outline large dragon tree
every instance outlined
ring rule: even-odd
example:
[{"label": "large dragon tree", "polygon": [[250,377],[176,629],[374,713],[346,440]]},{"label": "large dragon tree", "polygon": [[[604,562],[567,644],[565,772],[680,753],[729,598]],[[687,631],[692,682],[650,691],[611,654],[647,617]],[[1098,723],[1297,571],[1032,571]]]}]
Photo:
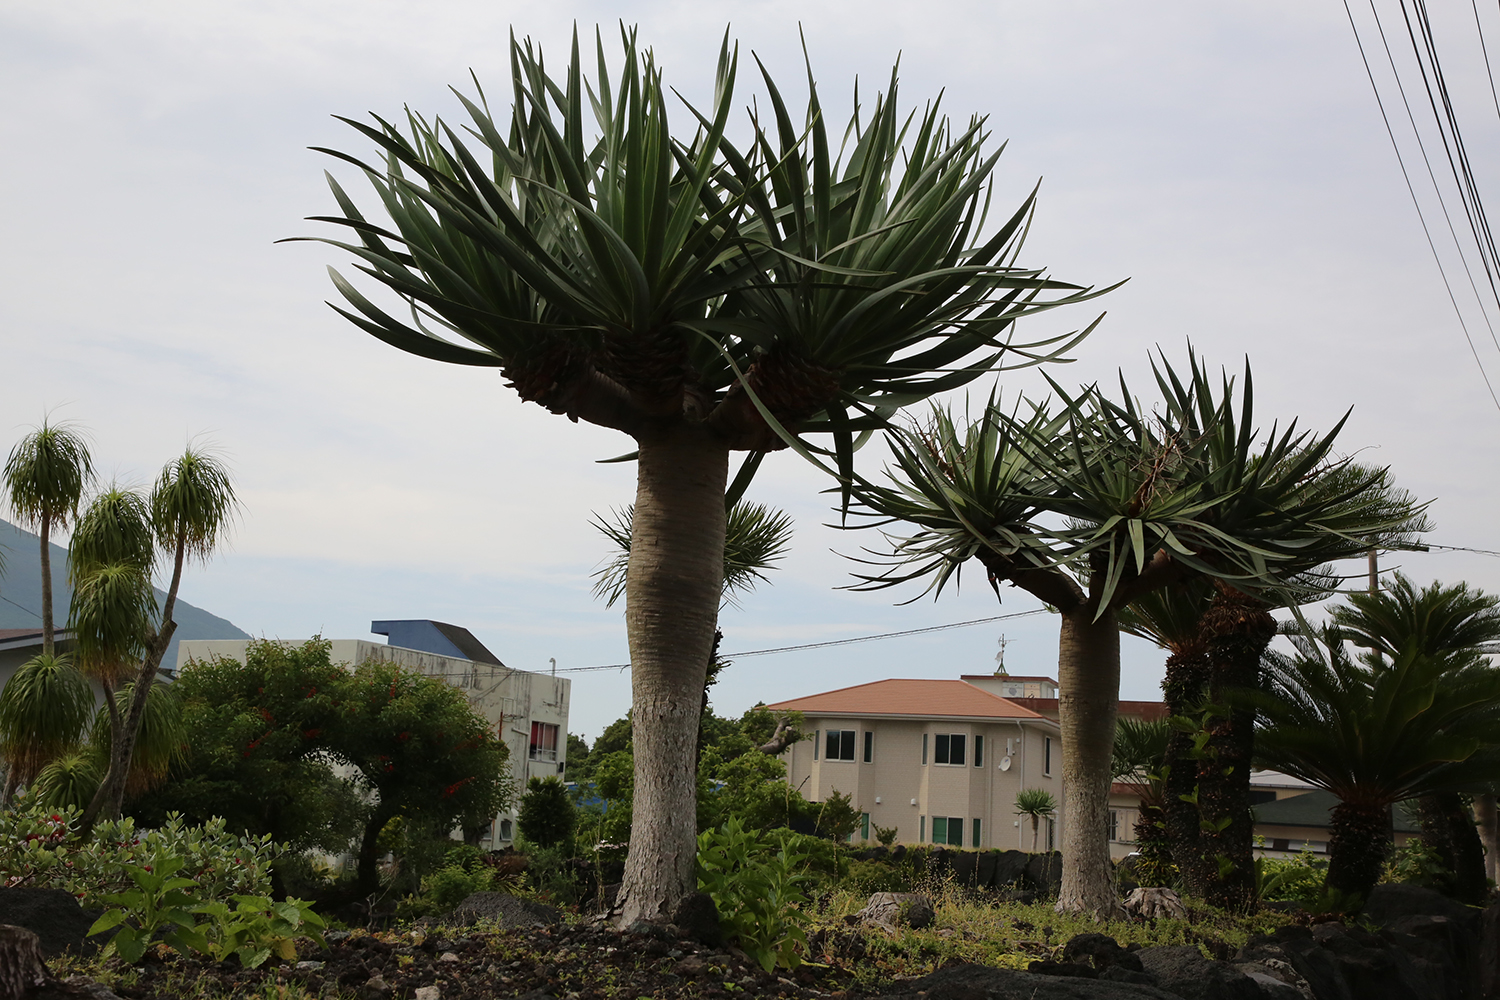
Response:
[{"label": "large dragon tree", "polygon": [[[1333,455],[1331,447],[1343,421],[1325,436],[1289,427],[1263,434],[1255,428],[1249,368],[1239,391],[1227,375],[1217,384],[1192,356],[1186,382],[1163,359],[1154,367],[1161,401],[1156,412],[1142,410],[1121,378],[1118,399],[1093,386],[1065,401],[1060,415],[1041,404],[1012,414],[992,400],[976,420],[964,424],[938,409],[928,425],[892,436],[891,486],[858,483],[855,494],[876,525],[896,525],[879,574],[862,574],[861,588],[882,588],[924,579],[938,593],[971,558],[983,566],[998,595],[1001,581],[1017,586],[1057,609],[1061,622],[1058,672],[1064,791],[1063,877],[1058,908],[1111,914],[1118,910],[1108,852],[1108,797],[1120,675],[1119,610],[1156,590],[1208,581],[1215,594],[1211,608],[1263,608],[1256,595],[1299,587],[1300,577],[1324,561],[1360,551],[1363,538],[1382,537],[1409,524],[1418,508],[1389,489],[1386,470],[1357,467]],[[1207,803],[1224,843],[1241,830],[1248,861],[1249,822],[1222,803]],[[1248,772],[1248,752],[1233,730],[1220,735],[1225,746],[1219,769],[1232,768],[1241,781]]]},{"label": "large dragon tree", "polygon": [[[357,269],[400,305],[398,318],[335,271],[332,280],[350,308],[334,307],[355,325],[401,350],[436,361],[496,368],[523,400],[633,437],[638,474],[625,603],[634,682],[635,818],[617,919],[624,923],[661,912],[694,886],[694,740],[720,599],[726,504],[741,496],[766,452],[790,446],[849,481],[856,445],[902,407],[1006,367],[1040,363],[1068,350],[1083,334],[1020,345],[1009,338],[1017,318],[1095,293],[1015,264],[1034,200],[993,226],[984,224],[994,163],[983,119],[955,128],[932,104],[919,116],[897,110],[896,81],[851,123],[836,153],[810,77],[806,115],[796,120],[763,69],[769,120],[753,115],[730,136],[738,56],[725,37],[707,109],[675,105],[690,127],[674,132],[668,111],[674,102],[651,55],[623,30],[623,64],[612,78],[600,40],[595,78],[585,82],[576,38],[562,76],[550,76],[532,43],[511,41],[511,106],[494,115],[483,93],[459,97],[470,120],[461,128],[409,113],[403,123],[345,121],[380,151],[374,161],[324,149],[361,170],[378,195],[381,219],[367,218],[331,176],[339,214],[324,219],[351,234],[335,244],[355,256]],[[801,438],[811,432],[830,436],[818,455]],[[748,453],[732,483],[727,472],[732,451]]]}]

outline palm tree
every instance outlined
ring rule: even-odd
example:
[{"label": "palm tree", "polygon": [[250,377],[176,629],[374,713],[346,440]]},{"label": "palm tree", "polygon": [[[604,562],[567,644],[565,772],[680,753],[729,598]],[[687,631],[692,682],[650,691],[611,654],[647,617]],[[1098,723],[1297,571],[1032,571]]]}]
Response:
[{"label": "palm tree", "polygon": [[0,690],[0,751],[8,763],[3,804],[8,807],[19,785],[29,785],[47,763],[77,745],[93,708],[93,695],[87,682],[67,657],[43,653],[24,663]]},{"label": "palm tree", "polygon": [[1377,881],[1388,845],[1391,804],[1414,797],[1470,787],[1477,781],[1488,780],[1497,766],[1491,749],[1500,744],[1500,673],[1481,657],[1460,652],[1434,655],[1422,652],[1414,641],[1396,651],[1388,661],[1367,655],[1361,663],[1350,657],[1343,633],[1334,625],[1293,637],[1295,655],[1267,652],[1267,689],[1241,695],[1260,712],[1256,755],[1263,764],[1307,781],[1334,794],[1340,801],[1332,812],[1327,886],[1346,895],[1365,896]]},{"label": "palm tree", "polygon": [[[916,529],[908,538],[892,538],[883,573],[859,576],[859,589],[877,589],[928,577],[927,591],[939,592],[970,558],[985,566],[992,588],[1008,581],[1057,609],[1061,619],[1059,674],[1064,786],[1064,872],[1058,907],[1103,913],[1117,911],[1107,844],[1109,778],[1119,683],[1118,611],[1154,590],[1201,579],[1213,584],[1215,606],[1241,607],[1250,618],[1256,594],[1296,590],[1307,572],[1325,560],[1361,552],[1356,537],[1385,536],[1409,525],[1420,509],[1407,500],[1393,501],[1385,470],[1362,469],[1330,457],[1331,445],[1343,422],[1324,437],[1291,428],[1257,443],[1248,364],[1238,414],[1233,383],[1226,375],[1218,389],[1190,353],[1191,378],[1184,384],[1163,358],[1154,368],[1164,404],[1159,416],[1140,412],[1123,380],[1119,402],[1093,387],[1070,399],[1056,418],[1041,404],[1022,417],[1004,412],[992,399],[978,420],[962,428],[940,409],[924,429],[892,436],[891,488],[859,482],[855,494],[878,526],[903,521]],[[1250,868],[1249,811],[1222,794],[1205,799],[1223,824],[1218,848]],[[1220,723],[1220,766],[1248,774],[1248,726],[1238,717]],[[1237,638],[1236,625],[1205,634],[1212,672],[1213,641]],[[1248,905],[1250,896],[1240,891],[1222,902]],[[1242,682],[1233,672],[1220,671],[1227,687]]]},{"label": "palm tree", "polygon": [[[98,676],[111,696],[104,703],[110,718],[110,747],[103,780],[80,820],[87,828],[98,816],[117,817],[128,785],[137,742],[162,659],[176,629],[174,610],[184,568],[190,560],[207,561],[222,541],[239,506],[232,481],[223,463],[210,453],[191,447],[164,467],[148,498],[127,491],[111,490],[90,507],[76,530],[70,554],[77,578],[72,615],[81,663],[86,671]],[[172,570],[161,609],[157,610],[149,572],[158,553]],[[133,694],[118,704],[113,693],[127,682]]]},{"label": "palm tree", "polygon": [[[1352,594],[1331,612],[1330,621],[1355,644],[1390,659],[1410,642],[1422,653],[1435,657],[1454,652],[1480,652],[1500,640],[1500,599],[1463,583],[1447,586],[1435,582],[1419,591],[1410,579],[1398,571],[1382,591]],[[1457,790],[1423,796],[1419,805],[1423,839],[1433,846],[1453,875],[1451,893],[1466,902],[1481,904],[1487,894],[1486,848],[1492,869],[1500,848],[1493,821],[1488,825],[1489,843],[1482,844],[1471,815]],[[1475,811],[1494,813],[1493,781],[1466,791],[1475,793]]]},{"label": "palm tree", "polygon": [[1017,793],[1014,805],[1017,814],[1028,817],[1033,834],[1032,853],[1036,852],[1038,848],[1040,823],[1042,819],[1051,817],[1056,809],[1056,802],[1051,793],[1043,789],[1023,789]]},{"label": "palm tree", "polygon": [[50,540],[53,529],[65,529],[76,514],[83,492],[93,478],[93,466],[86,440],[68,424],[51,424],[45,418],[41,426],[21,440],[12,450],[0,475],[4,482],[12,510],[22,525],[36,528],[40,539],[40,565],[42,585],[43,654],[54,654],[55,640]]},{"label": "palm tree", "polygon": [[[401,124],[347,122],[382,152],[377,164],[328,150],[361,170],[379,195],[384,222],[369,221],[340,186],[330,181],[340,214],[322,220],[346,228],[360,271],[400,302],[400,320],[335,272],[332,280],[350,308],[335,308],[359,328],[400,349],[435,361],[497,368],[523,400],[633,437],[638,476],[625,604],[633,675],[636,787],[634,824],[617,920],[651,917],[694,887],[693,734],[721,596],[726,506],[741,497],[765,452],[790,447],[848,482],[856,446],[901,407],[1003,368],[1042,363],[1068,350],[1083,333],[1023,345],[1007,340],[1018,317],[1098,294],[1015,264],[1034,198],[980,238],[994,161],[983,119],[953,128],[934,105],[915,119],[898,110],[895,82],[850,124],[844,149],[835,155],[811,77],[805,118],[797,121],[764,70],[771,120],[750,119],[748,147],[735,146],[728,133],[738,63],[725,36],[710,107],[692,113],[691,134],[672,133],[668,90],[653,57],[623,30],[623,71],[611,80],[599,38],[597,78],[585,84],[576,36],[563,77],[550,77],[531,42],[511,41],[512,107],[497,121],[482,91],[461,99],[471,122],[462,130],[412,114]],[[815,454],[802,435],[831,434],[831,447]],[[732,450],[750,453],[731,484],[727,464]]]}]

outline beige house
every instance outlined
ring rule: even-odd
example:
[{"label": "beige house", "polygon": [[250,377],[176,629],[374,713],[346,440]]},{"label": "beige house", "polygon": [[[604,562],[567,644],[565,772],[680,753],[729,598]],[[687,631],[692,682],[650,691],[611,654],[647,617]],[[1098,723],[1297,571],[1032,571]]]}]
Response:
[{"label": "beige house", "polygon": [[966,680],[890,679],[775,703],[769,710],[801,712],[812,739],[796,743],[783,754],[789,782],[811,801],[822,801],[835,791],[849,795],[864,820],[855,839],[874,839],[874,827],[895,827],[899,842],[946,844],[967,847],[1031,849],[1032,831],[1016,814],[1013,803],[1022,788],[1045,788],[1059,804],[1059,814],[1040,831],[1039,850],[1061,843],[1061,744],[1057,722]]},{"label": "beige house", "polygon": [[[389,662],[444,681],[464,692],[475,711],[487,720],[507,745],[518,797],[530,777],[560,776],[566,767],[567,731],[571,682],[564,678],[508,668],[465,629],[439,622],[417,620],[372,623],[372,631],[392,636],[392,644],[362,640],[332,640],[330,661],[353,666],[371,660]],[[179,662],[204,661],[216,657],[244,662],[248,640],[183,640]],[[482,846],[500,848],[514,841],[518,801],[513,808],[496,816],[487,835],[481,837]],[[423,645],[421,649],[395,644],[399,641]],[[302,645],[302,641],[282,641],[287,645]]]}]

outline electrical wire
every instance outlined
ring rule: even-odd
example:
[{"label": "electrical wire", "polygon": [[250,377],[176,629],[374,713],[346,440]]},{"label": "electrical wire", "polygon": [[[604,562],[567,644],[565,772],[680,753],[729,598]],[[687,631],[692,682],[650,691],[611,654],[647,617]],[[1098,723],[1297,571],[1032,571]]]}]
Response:
[{"label": "electrical wire", "polygon": [[[789,646],[720,654],[726,659],[732,659],[846,645],[928,633],[1048,613],[1044,607],[1027,611],[921,628]],[[627,663],[567,668],[558,668],[556,672],[560,674],[612,670],[625,670],[631,665]]]},{"label": "electrical wire", "polygon": [[[1440,255],[1437,250],[1425,215],[1413,184],[1378,86],[1361,36],[1348,1],[1344,0],[1344,7],[1369,81],[1406,185],[1425,237],[1438,269],[1446,291],[1474,360],[1496,409],[1500,412],[1500,400],[1481,360],[1461,308],[1458,303]],[[1395,73],[1395,66],[1384,31],[1374,6],[1374,0],[1370,0],[1370,6]],[[1446,217],[1448,213],[1429,160],[1428,168]],[[1407,101],[1398,71],[1396,77],[1404,102]],[[1407,102],[1407,112],[1416,131],[1415,117]],[[1425,147],[1421,142],[1420,131],[1416,130],[1419,143],[1426,161]],[[1478,291],[1470,272],[1470,281],[1477,297]],[[1457,237],[1449,217],[1449,225],[1457,244]],[[1467,261],[1464,268],[1468,271]]]}]

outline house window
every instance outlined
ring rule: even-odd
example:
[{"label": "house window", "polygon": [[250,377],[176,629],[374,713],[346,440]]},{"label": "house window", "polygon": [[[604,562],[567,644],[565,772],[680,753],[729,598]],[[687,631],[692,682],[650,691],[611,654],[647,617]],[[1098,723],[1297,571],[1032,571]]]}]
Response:
[{"label": "house window", "polygon": [[972,846],[978,849],[981,845],[981,819],[977,817],[972,820]]},{"label": "house window", "polygon": [[974,741],[974,767],[983,767],[984,736],[976,733]]},{"label": "house window", "polygon": [[868,840],[870,835],[870,814],[866,812],[861,814],[861,839]]},{"label": "house window", "polygon": [[923,816],[919,816],[919,833],[918,842],[926,842],[926,818],[924,814]]},{"label": "house window", "polygon": [[1119,829],[1119,811],[1115,809],[1109,809],[1109,832],[1108,839],[1112,842],[1120,842]]},{"label": "house window", "polygon": [[864,731],[863,754],[863,762],[868,763],[873,763],[873,731]]},{"label": "house window", "polygon": [[825,759],[831,761],[855,761],[855,750],[856,732],[851,730],[830,730],[826,732]]},{"label": "house window", "polygon": [[556,762],[558,755],[557,751],[559,726],[553,724],[542,723],[533,721],[531,727],[529,750],[529,756],[531,760],[551,761]]},{"label": "house window", "polygon": [[928,734],[924,733],[922,736],[922,742],[921,763],[924,767],[928,762]]},{"label": "house window", "polygon": [[1056,828],[1054,819],[1048,817],[1047,822],[1047,849],[1049,852],[1055,850],[1055,836]]},{"label": "house window", "polygon": [[965,764],[966,750],[966,736],[962,734],[937,734],[934,740],[934,760],[935,764],[960,765]]},{"label": "house window", "polygon": [[512,821],[509,819],[501,819],[499,826],[499,836],[501,840],[508,841],[513,840]]},{"label": "house window", "polygon": [[963,835],[964,819],[957,817],[933,817],[933,843],[963,847]]},{"label": "house window", "polygon": [[1052,740],[1050,736],[1044,738],[1044,762],[1043,773],[1050,776],[1052,772]]},{"label": "house window", "polygon": [[819,760],[819,747],[821,739],[821,730],[815,730],[813,745],[813,759],[815,762]]}]

